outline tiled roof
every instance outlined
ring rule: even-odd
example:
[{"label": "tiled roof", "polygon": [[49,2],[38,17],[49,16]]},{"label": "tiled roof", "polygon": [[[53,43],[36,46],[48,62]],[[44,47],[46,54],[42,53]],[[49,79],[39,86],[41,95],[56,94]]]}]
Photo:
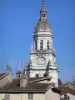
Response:
[{"label": "tiled roof", "polygon": [[[15,89],[13,90],[18,89],[22,90],[20,89],[28,90],[34,90],[32,89],[37,90],[46,90],[49,85],[50,84],[44,83],[32,83],[28,82],[27,86],[22,88],[21,86],[20,88],[20,80],[18,79],[14,80],[13,81],[13,82],[8,84],[2,88],[9,89]],[[30,78],[30,80],[31,80],[31,79]]]},{"label": "tiled roof", "polygon": [[75,95],[75,90],[72,89],[67,87],[62,87],[58,88],[62,91],[61,94],[61,95],[65,95],[67,93],[71,93],[69,94]]},{"label": "tiled roof", "polygon": [[[13,83],[8,83],[7,85],[2,88],[0,88],[0,93],[3,92],[11,92],[9,91],[14,92],[21,92],[34,91],[39,91],[39,92],[43,91],[45,93],[49,88],[52,84],[46,83],[33,83],[29,82],[36,79],[35,78],[30,78],[26,87],[20,87],[20,79],[16,79],[11,82]],[[57,92],[61,92],[60,91],[61,90],[55,89],[58,90]]]}]

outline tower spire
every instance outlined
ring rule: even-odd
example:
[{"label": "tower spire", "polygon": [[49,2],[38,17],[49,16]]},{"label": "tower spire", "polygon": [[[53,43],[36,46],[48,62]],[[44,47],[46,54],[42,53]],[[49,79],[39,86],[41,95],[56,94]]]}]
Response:
[{"label": "tower spire", "polygon": [[40,19],[42,20],[46,20],[47,18],[46,19],[47,15],[46,17],[47,12],[44,4],[44,0],[42,0],[42,6],[40,12]]},{"label": "tower spire", "polygon": [[42,0],[42,6],[44,6],[44,0]]}]

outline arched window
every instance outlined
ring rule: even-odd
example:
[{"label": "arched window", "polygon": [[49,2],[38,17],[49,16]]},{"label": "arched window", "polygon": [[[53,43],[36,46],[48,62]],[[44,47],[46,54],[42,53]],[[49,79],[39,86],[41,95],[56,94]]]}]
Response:
[{"label": "arched window", "polygon": [[49,41],[47,41],[47,49],[48,51],[50,47],[49,46],[50,42],[49,44]]},{"label": "arched window", "polygon": [[37,41],[35,41],[35,50],[37,50]]},{"label": "arched window", "polygon": [[38,78],[39,78],[39,75],[37,73],[35,77]]},{"label": "arched window", "polygon": [[43,50],[43,40],[41,40],[40,43],[40,50]]}]

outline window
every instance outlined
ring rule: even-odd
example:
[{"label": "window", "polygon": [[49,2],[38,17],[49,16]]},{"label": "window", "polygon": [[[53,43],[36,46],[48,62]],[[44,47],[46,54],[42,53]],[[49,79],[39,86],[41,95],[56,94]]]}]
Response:
[{"label": "window", "polygon": [[47,41],[47,50],[49,50],[49,41]]},{"label": "window", "polygon": [[9,94],[5,94],[5,100],[10,100],[10,95]]},{"label": "window", "polygon": [[35,77],[38,78],[39,78],[39,75],[37,73]]},{"label": "window", "polygon": [[33,94],[28,94],[28,100],[33,100]]},{"label": "window", "polygon": [[43,50],[43,40],[41,40],[40,43],[40,50]]},{"label": "window", "polygon": [[42,17],[45,17],[45,14],[42,14]]},{"label": "window", "polygon": [[35,41],[35,50],[37,50],[37,41]]}]

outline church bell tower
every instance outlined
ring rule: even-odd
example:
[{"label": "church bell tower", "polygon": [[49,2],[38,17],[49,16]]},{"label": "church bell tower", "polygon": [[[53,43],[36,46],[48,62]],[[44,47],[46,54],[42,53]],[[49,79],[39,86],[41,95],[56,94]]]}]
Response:
[{"label": "church bell tower", "polygon": [[38,77],[36,76],[41,77],[52,77],[51,81],[49,82],[53,83],[51,82],[55,83],[56,86],[58,86],[58,68],[56,62],[56,57],[55,48],[53,48],[53,37],[52,28],[48,21],[47,16],[47,12],[44,4],[44,0],[43,0],[42,5],[40,12],[40,17],[38,21],[35,26],[33,37],[33,43],[31,47],[30,58],[31,63],[30,66],[30,77]]}]

